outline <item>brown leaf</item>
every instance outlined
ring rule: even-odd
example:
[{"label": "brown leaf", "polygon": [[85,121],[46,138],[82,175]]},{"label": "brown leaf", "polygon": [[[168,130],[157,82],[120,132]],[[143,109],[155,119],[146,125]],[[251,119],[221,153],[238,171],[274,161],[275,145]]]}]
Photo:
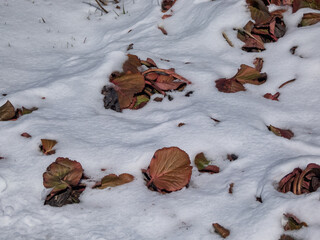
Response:
[{"label": "brown leaf", "polygon": [[112,83],[116,85],[115,89],[117,93],[120,107],[122,109],[128,108],[131,103],[132,103],[134,94],[141,92],[145,86],[145,84],[144,77],[140,74],[142,73],[136,73],[132,74],[126,74],[120,77],[111,80]]},{"label": "brown leaf", "polygon": [[31,138],[32,136],[26,132],[25,132],[21,134],[21,136],[27,138]]},{"label": "brown leaf", "polygon": [[154,101],[158,102],[162,102],[163,98],[159,97],[155,97],[157,98],[154,98]]},{"label": "brown leaf", "polygon": [[217,233],[223,238],[225,238],[229,236],[230,235],[230,231],[219,224],[217,223],[213,223],[212,225],[216,233]]},{"label": "brown leaf", "polygon": [[56,140],[46,139],[41,139],[42,145],[40,145],[40,148],[42,152],[46,155],[50,155],[56,153],[54,152],[56,151],[51,149],[57,144],[57,141]]},{"label": "brown leaf", "polygon": [[247,3],[249,7],[249,9],[251,13],[251,17],[256,23],[260,23],[265,22],[269,20],[271,16],[266,6],[263,2],[262,0],[246,0]]},{"label": "brown leaf", "polygon": [[280,85],[279,88],[279,89],[290,83],[294,82],[296,79],[292,79],[292,80],[287,81]]},{"label": "brown leaf", "polygon": [[304,227],[308,227],[308,226],[305,222],[301,222],[295,215],[288,213],[283,215],[287,218],[287,222],[285,226],[284,225],[284,229],[285,231],[294,230],[298,230],[302,228],[304,225]]},{"label": "brown leaf", "polygon": [[221,92],[229,93],[233,93],[241,91],[246,91],[246,90],[242,84],[235,79],[231,78],[231,79],[222,78],[215,81],[216,83],[216,88]]},{"label": "brown leaf", "polygon": [[167,35],[168,34],[166,30],[165,31],[164,27],[160,26],[158,26],[158,29],[162,31],[161,32],[165,35]]},{"label": "brown leaf", "polygon": [[118,176],[114,174],[110,174],[102,178],[102,180],[96,184],[93,188],[97,188],[102,189],[109,187],[114,187],[122,185],[130,182],[134,180],[134,178],[132,175],[125,173],[123,173]]},{"label": "brown leaf", "polygon": [[181,127],[185,125],[185,123],[180,123],[179,122],[178,127]]},{"label": "brown leaf", "polygon": [[261,58],[255,58],[254,62],[253,63],[255,67],[256,70],[260,72],[261,72],[261,71],[263,67],[264,60]]},{"label": "brown leaf", "polygon": [[320,13],[305,13],[302,18],[301,22],[299,23],[298,27],[310,26],[315,24],[319,22],[320,22]]},{"label": "brown leaf", "polygon": [[163,0],[161,5],[162,11],[162,12],[166,12],[174,5],[177,0]]},{"label": "brown leaf", "polygon": [[229,161],[234,161],[238,159],[238,156],[235,154],[229,154],[228,153],[227,158]]},{"label": "brown leaf", "polygon": [[285,234],[281,235],[281,236],[279,240],[296,240],[294,238],[288,235]]},{"label": "brown leaf", "polygon": [[240,68],[237,73],[234,77],[237,81],[243,84],[249,83],[252,84],[259,85],[264,83],[267,79],[267,74],[265,73],[261,73],[257,70],[254,68],[244,64],[241,64]]},{"label": "brown leaf", "polygon": [[148,171],[144,171],[149,178],[147,185],[148,188],[152,188],[160,192],[170,192],[179,190],[186,186],[189,182],[191,177],[192,172],[192,168],[190,165],[190,159],[187,153],[177,147],[171,147],[169,148],[163,148],[156,151],[147,170]]},{"label": "brown leaf", "polygon": [[271,125],[269,126],[268,127],[269,131],[272,131],[275,135],[280,136],[285,138],[290,139],[294,136],[294,133],[290,130],[288,129],[286,130],[275,127]]},{"label": "brown leaf", "polygon": [[162,16],[162,18],[163,20],[172,16],[172,14],[166,14]]},{"label": "brown leaf", "polygon": [[15,109],[13,105],[12,105],[10,101],[7,101],[5,104],[0,107],[0,121],[6,121],[11,119],[15,117]]},{"label": "brown leaf", "polygon": [[263,97],[267,99],[278,101],[279,101],[278,97],[280,96],[280,93],[278,92],[273,95],[270,93],[266,93]]},{"label": "brown leaf", "polygon": [[138,67],[142,66],[140,60],[136,55],[128,54],[128,59],[124,62],[122,67],[125,74],[135,73],[139,73]]},{"label": "brown leaf", "polygon": [[300,9],[301,8],[310,8],[318,10],[320,10],[320,0],[293,0],[293,5],[292,12],[294,13]]}]

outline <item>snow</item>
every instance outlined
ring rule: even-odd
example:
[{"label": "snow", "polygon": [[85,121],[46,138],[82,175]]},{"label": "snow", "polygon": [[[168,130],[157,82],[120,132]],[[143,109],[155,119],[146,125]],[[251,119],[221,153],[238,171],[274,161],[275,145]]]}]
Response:
[{"label": "snow", "polygon": [[[244,0],[178,0],[173,8],[173,17],[163,20],[159,0],[120,0],[120,11],[111,4],[107,5],[108,14],[104,14],[89,4],[96,6],[95,1],[59,0],[0,0],[0,107],[9,99],[15,107],[38,107],[38,110],[15,121],[0,122],[0,156],[5,158],[0,161],[0,239],[75,239],[79,240],[134,239],[222,239],[213,232],[212,223],[216,222],[231,230],[229,240],[254,239],[266,240],[278,239],[283,232],[283,213],[291,212],[307,223],[309,227],[288,233],[298,239],[320,240],[319,191],[305,195],[283,194],[275,190],[277,182],[296,167],[304,168],[309,162],[320,163],[319,91],[320,55],[318,42],[320,37],[319,24],[301,28],[296,27],[304,13],[317,11],[304,8],[292,15],[290,8],[283,16],[288,29],[285,36],[275,43],[266,44],[266,51],[259,53],[248,53],[241,50],[242,42],[237,39],[233,28],[242,27],[251,19]],[[172,93],[174,101],[150,102],[138,111],[126,110],[120,113],[104,109],[101,88],[107,84],[110,73],[120,69],[131,43],[134,47],[129,52],[143,59],[150,57],[162,68],[175,68],[177,73],[194,82],[183,92]],[[96,180],[110,173],[130,173],[136,177],[133,182],[114,188],[101,190],[86,188],[79,203],[56,208],[42,205],[48,190],[43,187],[42,175],[48,165],[60,156],[80,161],[87,175]],[[147,189],[141,173],[141,168],[147,168],[156,149],[176,145],[188,153],[194,166],[189,188],[163,195]],[[267,82],[258,86],[245,84],[247,91],[229,94],[219,92],[215,87],[214,79],[233,76],[241,64],[251,65],[256,56],[265,59],[262,71],[268,74]],[[194,156],[203,151],[206,156],[221,168],[221,172],[213,175],[198,172],[193,163]],[[57,139],[56,154],[46,157],[38,150],[42,138]],[[270,133],[266,126],[270,125],[291,130],[296,134],[290,141]],[[279,103],[261,97],[268,92],[275,94],[281,84],[293,78],[297,80],[280,89]],[[240,158],[233,162],[226,161],[226,154],[236,153]],[[222,36],[223,31],[236,46],[232,49]],[[169,33],[165,37],[157,27],[162,25]],[[19,136],[23,132],[28,132],[33,138],[27,139]],[[229,185],[234,182],[233,194],[228,193]],[[185,91],[195,91],[190,97],[184,97]],[[298,45],[295,56],[288,50]],[[220,119],[220,123],[213,122],[210,117]],[[256,201],[256,196],[261,196],[263,203]],[[181,121],[187,125],[177,127]]]}]

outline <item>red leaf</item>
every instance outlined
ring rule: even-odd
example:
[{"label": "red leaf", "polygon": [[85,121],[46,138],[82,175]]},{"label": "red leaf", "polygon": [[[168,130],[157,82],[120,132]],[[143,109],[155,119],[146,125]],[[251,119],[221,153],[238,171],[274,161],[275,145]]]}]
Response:
[{"label": "red leaf", "polygon": [[229,93],[233,93],[241,91],[245,91],[246,90],[243,85],[236,80],[234,79],[229,79],[223,78],[215,81],[216,83],[216,88],[221,92]]},{"label": "red leaf", "polygon": [[278,101],[279,101],[278,98],[280,95],[280,93],[278,92],[273,95],[270,93],[266,93],[263,97],[267,99]]},{"label": "red leaf", "polygon": [[189,182],[191,177],[192,172],[192,168],[190,165],[190,160],[188,154],[182,150],[176,147],[171,147],[169,148],[163,148],[156,151],[147,170],[145,172],[149,178],[147,186],[155,189],[160,192],[170,192],[179,190],[186,186]]},{"label": "red leaf", "polygon": [[260,72],[261,72],[261,71],[263,67],[264,60],[261,58],[255,58],[254,62],[252,63],[255,65],[255,69]]},{"label": "red leaf", "polygon": [[275,135],[280,136],[285,138],[290,139],[294,136],[294,133],[290,130],[286,130],[274,127],[275,126],[269,125],[271,126],[268,126],[269,131],[272,131]]},{"label": "red leaf", "polygon": [[32,136],[26,132],[25,132],[21,134],[21,136],[27,138],[31,138]]},{"label": "red leaf", "polygon": [[162,2],[161,9],[162,7],[162,12],[166,12],[167,11],[174,5],[177,0],[163,0]]}]

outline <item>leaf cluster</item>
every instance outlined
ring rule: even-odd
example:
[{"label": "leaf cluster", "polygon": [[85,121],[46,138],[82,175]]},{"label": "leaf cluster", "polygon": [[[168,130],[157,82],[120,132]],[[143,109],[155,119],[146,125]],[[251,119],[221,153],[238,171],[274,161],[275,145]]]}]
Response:
[{"label": "leaf cluster", "polygon": [[0,107],[0,121],[5,121],[12,120],[10,121],[16,120],[21,116],[32,113],[34,111],[38,110],[38,108],[34,107],[30,109],[24,107],[15,109],[14,107],[10,101],[8,101]]}]

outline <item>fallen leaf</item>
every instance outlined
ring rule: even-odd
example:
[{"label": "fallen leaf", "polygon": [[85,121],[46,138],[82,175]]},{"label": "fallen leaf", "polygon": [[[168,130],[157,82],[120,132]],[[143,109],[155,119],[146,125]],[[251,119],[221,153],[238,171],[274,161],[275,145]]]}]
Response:
[{"label": "fallen leaf", "polygon": [[228,153],[227,158],[229,161],[234,161],[238,159],[238,156],[235,154],[229,154]]},{"label": "fallen leaf", "polygon": [[260,72],[261,72],[261,71],[263,67],[264,60],[261,58],[255,58],[254,62],[253,63],[255,67],[256,70]]},{"label": "fallen leaf", "polygon": [[267,79],[267,74],[265,73],[261,73],[257,70],[254,68],[244,64],[241,64],[240,68],[237,73],[234,77],[237,81],[243,84],[249,83],[252,84],[259,85],[264,83]]},{"label": "fallen leaf", "polygon": [[34,111],[38,110],[38,108],[34,107],[30,109],[29,109],[22,107],[22,115],[24,115],[32,113]]},{"label": "fallen leaf", "polygon": [[320,0],[293,0],[293,4],[292,11],[294,13],[300,9],[301,8],[310,8],[318,10],[320,10]]},{"label": "fallen leaf", "polygon": [[211,174],[218,173],[219,173],[220,170],[218,166],[214,165],[210,165],[209,166],[210,162],[205,156],[203,152],[201,152],[195,156],[195,161],[194,159],[195,164],[197,167],[199,172],[207,172]]},{"label": "fallen leaf", "polygon": [[166,14],[162,16],[162,18],[163,20],[168,18],[172,16],[172,14]]},{"label": "fallen leaf", "polygon": [[5,104],[0,107],[0,121],[6,121],[11,119],[14,118],[16,113],[15,114],[15,109],[13,105],[12,105],[10,101],[7,101]]},{"label": "fallen leaf", "polygon": [[290,83],[294,82],[296,79],[292,79],[292,80],[287,81],[282,84],[278,87],[279,89]]},{"label": "fallen leaf", "polygon": [[103,102],[104,100],[104,107],[107,109],[111,109],[117,112],[121,112],[120,104],[119,103],[118,96],[116,90],[112,87],[110,87],[104,86],[101,93],[105,96]]},{"label": "fallen leaf", "polygon": [[279,240],[296,240],[294,238],[288,235],[285,234],[281,235],[281,236]]},{"label": "fallen leaf", "polygon": [[294,133],[290,130],[288,129],[286,130],[275,127],[271,125],[269,126],[268,127],[269,131],[273,132],[275,135],[280,136],[285,138],[290,139],[294,136]]},{"label": "fallen leaf", "polygon": [[154,101],[158,102],[162,102],[163,98],[159,97],[155,97],[157,98],[154,98]]},{"label": "fallen leaf", "polygon": [[309,26],[313,25],[319,22],[320,22],[320,13],[304,13],[301,21],[298,26],[298,27],[302,27]]},{"label": "fallen leaf", "polygon": [[142,66],[140,60],[136,55],[128,54],[128,59],[124,62],[122,67],[125,74],[130,74],[139,73],[138,67]]},{"label": "fallen leaf", "polygon": [[163,0],[161,5],[162,11],[162,12],[166,12],[174,5],[177,0]]},{"label": "fallen leaf", "polygon": [[158,29],[162,31],[161,32],[165,35],[167,35],[168,34],[166,30],[165,31],[164,27],[160,26],[158,26]]},{"label": "fallen leaf", "polygon": [[128,51],[133,49],[133,45],[135,44],[132,43],[128,45],[127,50]]},{"label": "fallen leaf", "polygon": [[213,223],[212,225],[216,233],[217,233],[223,238],[225,238],[229,236],[230,235],[230,231],[219,224],[217,223]]},{"label": "fallen leaf", "polygon": [[286,216],[287,222],[284,227],[285,232],[286,231],[293,230],[298,230],[302,228],[304,225],[304,227],[308,227],[308,226],[305,222],[301,222],[295,215],[288,213],[284,214],[285,218]]},{"label": "fallen leaf", "polygon": [[27,138],[31,138],[32,136],[26,132],[25,132],[21,134],[21,136]]},{"label": "fallen leaf", "polygon": [[53,188],[49,195],[46,198],[45,204],[48,204],[52,206],[60,206],[74,202],[78,202],[78,197],[84,189],[86,187],[83,185],[79,185],[79,183],[83,174],[83,170],[81,165],[78,161],[73,161],[67,158],[58,157],[54,163],[50,164],[46,171],[43,175],[43,185],[47,188]]},{"label": "fallen leaf", "polygon": [[114,187],[122,185],[130,182],[134,180],[134,178],[132,175],[125,173],[123,173],[118,176],[114,174],[110,174],[102,178],[101,181],[96,184],[93,188],[106,189],[104,188],[110,187]]},{"label": "fallen leaf", "polygon": [[270,93],[266,93],[263,97],[267,99],[278,101],[279,101],[278,97],[280,96],[280,93],[278,92],[273,95]]},{"label": "fallen leaf", "polygon": [[260,197],[256,197],[256,201],[261,202],[259,203],[263,203],[262,198]]},{"label": "fallen leaf", "polygon": [[145,86],[145,84],[144,77],[140,74],[142,73],[135,73],[133,74],[126,74],[120,77],[111,80],[112,83],[115,84],[115,89],[117,93],[119,104],[121,110],[129,107],[133,100],[134,94],[141,92]]},{"label": "fallen leaf", "polygon": [[229,93],[233,93],[241,91],[246,91],[246,90],[242,84],[236,80],[234,79],[229,79],[223,78],[215,81],[216,85],[216,88],[221,92]]},{"label": "fallen leaf", "polygon": [[177,147],[170,147],[168,148],[163,148],[156,151],[153,157],[147,170],[142,171],[148,179],[147,186],[149,189],[153,189],[163,193],[168,192],[176,191],[181,189],[186,186],[189,182],[191,177],[192,171],[192,166],[190,166],[190,159],[187,153]]},{"label": "fallen leaf", "polygon": [[296,48],[297,50],[298,46],[292,46],[294,47],[290,48],[290,51],[292,55],[294,55],[296,51]]},{"label": "fallen leaf", "polygon": [[181,127],[185,125],[185,123],[180,123],[179,122],[178,127]]},{"label": "fallen leaf", "polygon": [[268,9],[262,0],[246,0],[247,3],[249,7],[249,9],[251,13],[251,17],[256,23],[260,23],[268,21],[271,17],[270,13],[269,13]]},{"label": "fallen leaf", "polygon": [[185,95],[186,97],[190,97],[193,93],[193,91],[188,91]]},{"label": "fallen leaf", "polygon": [[46,139],[41,139],[42,145],[40,145],[40,148],[42,152],[46,155],[51,155],[55,153],[55,152],[56,151],[51,149],[57,144],[57,141],[56,140]]}]

